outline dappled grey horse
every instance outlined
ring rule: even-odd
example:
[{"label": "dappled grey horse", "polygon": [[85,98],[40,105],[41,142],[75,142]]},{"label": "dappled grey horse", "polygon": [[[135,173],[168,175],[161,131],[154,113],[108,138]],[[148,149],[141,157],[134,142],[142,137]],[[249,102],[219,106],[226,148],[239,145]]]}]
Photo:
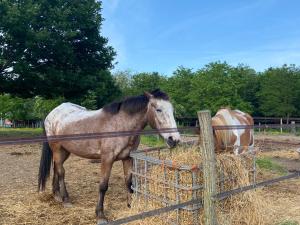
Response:
[{"label": "dappled grey horse", "polygon": [[[115,102],[105,106],[101,109],[93,111],[88,111],[83,107],[70,103],[63,103],[51,111],[45,119],[45,132],[47,136],[81,134],[107,132],[134,131],[141,131],[148,125],[155,129],[175,128],[175,132],[163,133],[159,134],[166,140],[168,147],[173,147],[180,141],[180,135],[178,132],[173,113],[173,107],[169,100],[168,95],[158,89],[149,93],[146,91],[143,95],[127,98],[123,101]],[[70,205],[69,197],[64,180],[65,172],[63,164],[69,156],[72,153],[78,156],[90,159],[101,159],[101,174],[99,192],[99,198],[96,210],[97,219],[99,223],[107,221],[104,212],[103,206],[105,193],[106,193],[113,163],[118,160],[122,160],[126,186],[128,191],[127,203],[130,207],[132,178],[131,172],[132,166],[132,160],[129,156],[130,152],[137,149],[140,142],[140,135],[133,136],[124,136],[109,138],[79,140],[59,141],[49,141],[49,143],[44,143],[42,153],[40,164],[38,185],[41,192],[45,190],[46,181],[49,176],[51,167],[51,163],[53,160],[53,180],[52,187],[54,198],[58,201],[63,202],[65,206]]]}]

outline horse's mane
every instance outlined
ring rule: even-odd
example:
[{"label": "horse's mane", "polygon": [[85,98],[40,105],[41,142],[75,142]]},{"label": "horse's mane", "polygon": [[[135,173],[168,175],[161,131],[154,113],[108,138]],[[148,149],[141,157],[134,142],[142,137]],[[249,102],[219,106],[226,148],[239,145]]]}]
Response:
[{"label": "horse's mane", "polygon": [[[129,114],[134,114],[145,110],[148,104],[149,100],[149,98],[145,95],[138,95],[140,96],[136,96],[128,97],[121,101],[114,102],[104,106],[103,109],[104,111],[109,113],[112,114],[116,114],[120,111],[124,111]],[[153,96],[155,99],[169,100],[169,98],[167,94],[158,89],[155,90],[150,92]]]}]

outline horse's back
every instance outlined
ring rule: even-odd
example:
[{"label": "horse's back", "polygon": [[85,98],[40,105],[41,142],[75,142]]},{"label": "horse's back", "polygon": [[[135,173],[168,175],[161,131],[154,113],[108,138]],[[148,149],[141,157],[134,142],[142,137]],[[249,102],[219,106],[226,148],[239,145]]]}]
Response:
[{"label": "horse's back", "polygon": [[[222,128],[214,131],[215,138],[216,142],[216,147],[217,151],[222,151],[227,150],[225,151],[230,151],[236,143],[237,142],[238,132],[236,129],[222,129]],[[229,110],[227,109],[220,109],[212,119],[212,125],[215,126],[223,126],[238,125],[234,118],[235,117],[232,117]]]},{"label": "horse's back", "polygon": [[[45,130],[47,136],[63,135],[84,134],[90,133],[99,132],[97,129],[100,127],[98,119],[102,117],[102,110],[88,110],[85,108],[75,104],[71,103],[63,103],[52,110],[48,115],[45,120]],[[53,151],[60,151],[61,147],[65,150],[76,155],[86,158],[100,158],[101,152],[100,146],[101,144],[101,140],[95,139],[90,139],[88,140],[71,140],[62,142],[58,142],[60,141],[50,143],[50,146]]]},{"label": "horse's back", "polygon": [[47,116],[45,120],[45,128],[47,135],[58,135],[60,130],[61,130],[69,124],[78,120],[79,120],[88,116],[89,112],[86,108],[72,103],[67,102],[69,103],[63,103],[58,106],[51,111]]},{"label": "horse's back", "polygon": [[[215,136],[217,143],[218,150],[230,149],[230,150],[237,146],[241,148],[246,148],[246,146],[253,146],[253,130],[246,128],[248,129],[233,128],[233,129],[215,130]],[[212,120],[213,126],[232,126],[249,125],[253,125],[253,118],[248,114],[239,110],[233,110],[224,108],[226,109],[220,109]]]}]

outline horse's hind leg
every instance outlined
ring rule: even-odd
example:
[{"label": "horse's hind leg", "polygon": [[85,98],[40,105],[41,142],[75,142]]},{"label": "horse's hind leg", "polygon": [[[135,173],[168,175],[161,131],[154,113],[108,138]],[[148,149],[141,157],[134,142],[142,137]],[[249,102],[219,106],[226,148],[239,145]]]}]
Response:
[{"label": "horse's hind leg", "polygon": [[133,165],[133,161],[131,157],[125,158],[127,159],[122,160],[123,164],[124,175],[125,179],[125,184],[128,192],[127,193],[127,206],[130,207],[131,207],[131,202],[133,190],[132,189],[132,173],[131,173]]},{"label": "horse's hind leg", "polygon": [[53,175],[52,190],[54,197],[58,202],[62,202],[63,201],[61,196],[60,193],[59,178],[58,176],[56,163],[54,161],[53,171]]},{"label": "horse's hind leg", "polygon": [[63,164],[70,154],[69,152],[62,148],[61,147],[58,151],[54,151],[53,154],[54,167],[53,184],[53,190],[54,196],[56,200],[61,201],[67,206],[70,205],[68,192],[67,191],[64,178],[65,178],[65,170],[63,166]]},{"label": "horse's hind leg", "polygon": [[101,178],[99,188],[99,198],[96,209],[97,221],[98,224],[106,223],[107,221],[107,219],[104,214],[104,198],[107,190],[112,167],[114,160],[109,158],[106,158],[102,156],[101,159]]}]

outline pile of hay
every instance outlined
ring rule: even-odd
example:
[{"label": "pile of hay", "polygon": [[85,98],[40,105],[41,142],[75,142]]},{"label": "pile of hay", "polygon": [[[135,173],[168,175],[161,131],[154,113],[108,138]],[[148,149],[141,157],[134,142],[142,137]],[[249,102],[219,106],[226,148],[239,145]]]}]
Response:
[{"label": "pile of hay", "polygon": [[[217,217],[219,224],[238,225],[252,224],[263,225],[268,223],[268,218],[265,218],[265,214],[266,204],[262,197],[259,190],[252,190],[234,196],[222,201],[217,204]],[[230,154],[221,154],[217,156],[217,171],[218,179],[225,178],[224,182],[218,182],[218,191],[225,191],[251,184],[252,178],[253,158],[245,156],[241,157]],[[147,184],[141,179],[139,183],[140,189],[144,192],[146,187],[147,193],[158,196],[162,199],[168,199],[169,201],[176,202],[176,189],[156,180],[168,181],[167,183],[176,182],[175,170],[170,168],[159,165],[151,167],[147,174],[152,178]],[[178,148],[172,151],[172,155],[167,151],[159,154],[159,158],[172,160],[176,166],[183,165],[197,165],[201,164],[202,159],[199,153],[197,145],[187,148]],[[149,198],[146,203],[144,196],[140,194],[140,197],[133,196],[132,208],[129,213],[133,214],[165,206],[166,205],[154,199]],[[176,220],[176,211],[164,214],[156,217],[148,218],[142,221],[131,223],[132,224],[169,224]],[[189,211],[183,210],[179,211],[180,224],[186,225],[193,224],[196,215],[199,218],[200,224],[203,224],[203,209],[199,209],[194,215]],[[188,187],[192,187],[193,180],[190,172],[180,172],[179,177],[179,183]],[[193,195],[192,191],[177,191],[180,197],[180,202],[184,202],[192,199]],[[199,184],[203,183],[203,175],[201,170],[196,170],[196,182]],[[202,198],[202,191],[197,191],[194,195],[196,194],[197,198]],[[127,216],[125,214],[121,216]]]}]

